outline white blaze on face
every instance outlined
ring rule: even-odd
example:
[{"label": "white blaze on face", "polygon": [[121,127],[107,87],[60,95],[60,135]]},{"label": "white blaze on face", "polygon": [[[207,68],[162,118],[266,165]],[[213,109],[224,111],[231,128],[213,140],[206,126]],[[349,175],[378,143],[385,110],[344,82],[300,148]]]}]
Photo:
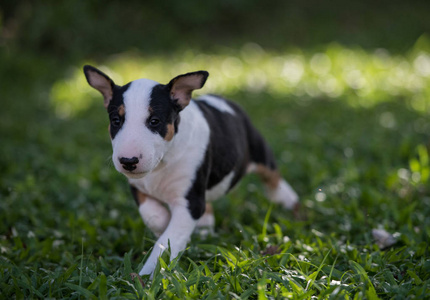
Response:
[{"label": "white blaze on face", "polygon": [[[158,83],[154,81],[146,79],[139,79],[131,83],[129,87],[123,95],[124,106],[125,110],[125,118],[124,123],[112,141],[113,151],[112,158],[116,169],[120,172],[131,178],[136,178],[141,177],[155,168],[161,160],[166,150],[167,142],[157,133],[152,132],[146,125],[148,117],[150,116],[149,107],[152,90]],[[121,157],[126,158],[131,158],[136,157],[139,161],[132,173],[124,169],[119,160]]]}]

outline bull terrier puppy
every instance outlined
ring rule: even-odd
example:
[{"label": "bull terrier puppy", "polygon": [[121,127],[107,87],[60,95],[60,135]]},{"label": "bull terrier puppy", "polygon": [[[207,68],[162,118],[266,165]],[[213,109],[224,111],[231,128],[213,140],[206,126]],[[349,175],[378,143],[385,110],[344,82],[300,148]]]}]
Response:
[{"label": "bull terrier puppy", "polygon": [[174,259],[185,248],[196,226],[215,226],[212,208],[207,204],[230,191],[247,172],[255,172],[260,176],[266,188],[267,196],[270,200],[292,210],[298,203],[298,196],[286,181],[280,176],[271,150],[260,134],[253,126],[249,118],[239,106],[218,96],[208,95],[192,100],[192,92],[203,87],[209,75],[207,71],[198,71],[177,76],[166,85],[147,79],[139,79],[122,86],[116,85],[106,74],[91,66],[85,65],[84,72],[88,83],[102,94],[110,121],[109,130],[113,150],[112,159],[116,170],[127,177],[142,219],[158,239],[139,275],[152,275],[160,255],[170,246],[170,258]]}]

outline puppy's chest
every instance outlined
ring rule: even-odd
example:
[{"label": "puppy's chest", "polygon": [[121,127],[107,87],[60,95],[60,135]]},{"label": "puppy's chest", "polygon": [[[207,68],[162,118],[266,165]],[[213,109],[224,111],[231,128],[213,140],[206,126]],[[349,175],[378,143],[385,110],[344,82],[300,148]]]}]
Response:
[{"label": "puppy's chest", "polygon": [[[178,199],[184,199],[186,195],[192,187],[197,175],[198,174],[193,175],[181,172],[180,169],[173,170],[151,174],[142,179],[130,179],[129,182],[139,190],[150,197],[167,204]],[[211,188],[206,187],[205,197],[207,201],[212,201],[226,194],[229,189],[235,172],[233,171],[225,176],[221,181]]]},{"label": "puppy's chest", "polygon": [[143,193],[155,199],[168,204],[175,199],[182,198],[186,195],[192,184],[193,175],[189,174],[188,172],[184,173],[182,168],[169,168],[154,172],[141,179],[130,179],[129,182]]}]

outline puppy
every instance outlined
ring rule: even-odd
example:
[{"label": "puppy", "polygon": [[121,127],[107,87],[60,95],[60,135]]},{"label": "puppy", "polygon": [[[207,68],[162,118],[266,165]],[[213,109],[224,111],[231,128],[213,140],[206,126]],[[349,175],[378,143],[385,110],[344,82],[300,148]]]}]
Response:
[{"label": "puppy", "polygon": [[166,85],[147,79],[139,79],[119,87],[106,75],[96,68],[86,65],[84,71],[88,83],[102,94],[110,122],[109,129],[113,150],[112,159],[116,170],[127,177],[141,216],[144,222],[158,238],[151,253],[139,274],[144,275],[153,273],[160,255],[170,246],[170,259],[174,258],[185,248],[196,226],[214,226],[214,219],[212,211],[207,202],[218,198],[232,189],[247,172],[256,172],[261,178],[266,188],[268,199],[289,209],[294,208],[298,202],[298,196],[286,181],[280,176],[271,150],[239,106],[220,97],[212,95],[207,95],[195,100],[191,98],[192,91],[203,87],[209,75],[207,71],[198,71],[177,76]]}]

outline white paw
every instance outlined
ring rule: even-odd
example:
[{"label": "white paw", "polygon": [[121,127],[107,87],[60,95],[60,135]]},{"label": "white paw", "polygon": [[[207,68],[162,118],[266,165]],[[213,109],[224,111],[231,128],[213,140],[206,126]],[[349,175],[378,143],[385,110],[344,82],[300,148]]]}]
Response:
[{"label": "white paw", "polygon": [[150,275],[150,279],[154,278],[153,277],[153,273],[155,269],[158,262],[159,257],[166,248],[161,244],[157,243],[154,246],[150,255],[142,268],[139,273],[140,276],[145,275]]},{"label": "white paw", "polygon": [[195,231],[194,232],[199,235],[201,239],[205,239],[210,236],[214,236],[215,234],[214,227],[196,227]]},{"label": "white paw", "polygon": [[167,227],[171,217],[169,212],[166,207],[162,205],[157,201],[149,199],[139,206],[139,212],[146,226],[153,232],[155,236],[159,237],[164,232]]},{"label": "white paw", "polygon": [[282,205],[287,209],[294,209],[298,202],[299,198],[297,194],[292,188],[286,181],[282,179],[279,183],[276,189],[267,190],[267,195],[269,199],[275,203],[278,203]]},{"label": "white paw", "polygon": [[208,227],[212,227],[212,229],[215,225],[215,218],[213,214],[214,213],[204,213],[201,218],[197,221],[196,226],[196,227],[201,228]]}]

